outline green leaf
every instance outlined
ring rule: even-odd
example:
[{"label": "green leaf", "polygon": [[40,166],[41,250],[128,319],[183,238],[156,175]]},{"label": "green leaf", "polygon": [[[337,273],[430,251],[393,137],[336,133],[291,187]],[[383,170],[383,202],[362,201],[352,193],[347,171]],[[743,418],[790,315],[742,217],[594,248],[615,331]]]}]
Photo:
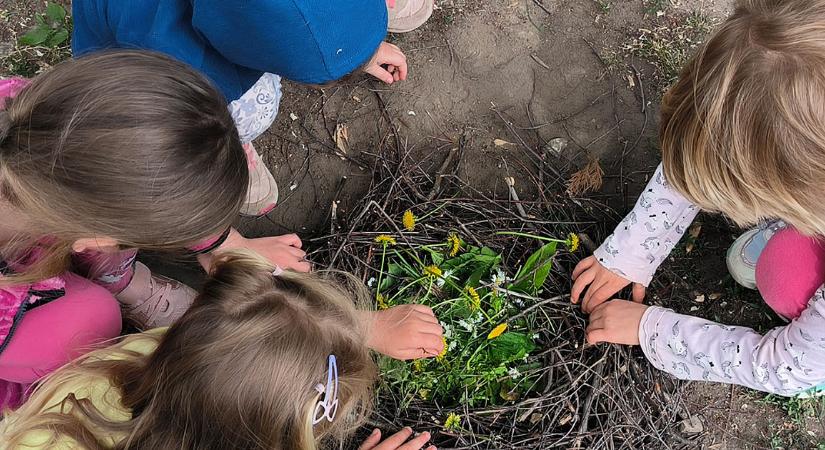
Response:
[{"label": "green leaf", "polygon": [[42,44],[49,38],[53,31],[50,28],[39,25],[29,31],[19,38],[20,45],[35,46]]},{"label": "green leaf", "polygon": [[490,345],[489,356],[491,361],[498,364],[505,363],[521,359],[535,349],[535,345],[530,337],[522,333],[516,332],[507,332],[493,340],[489,341]]},{"label": "green leaf", "polygon": [[441,253],[435,252],[431,252],[430,254],[433,264],[437,266],[441,266],[444,261],[444,257]]},{"label": "green leaf", "polygon": [[550,242],[532,254],[518,272],[515,277],[515,281],[508,289],[519,292],[529,292],[534,294],[538,292],[543,285],[549,275],[552,265],[552,259],[556,252],[558,243],[554,242]]},{"label": "green leaf", "polygon": [[387,269],[382,279],[380,284],[377,288],[379,292],[385,293],[388,289],[395,285],[400,277],[402,277],[407,273],[404,269],[400,264],[396,263],[391,263],[387,265]]},{"label": "green leaf", "polygon": [[36,14],[35,17],[35,21],[37,25],[42,25],[46,27],[50,27],[50,25],[45,14]]},{"label": "green leaf", "polygon": [[64,29],[61,29],[57,31],[47,40],[46,45],[50,47],[56,47],[62,44],[68,40],[69,34],[68,30]]},{"label": "green leaf", "polygon": [[47,4],[46,15],[51,21],[59,23],[63,23],[66,17],[67,13],[63,6],[55,3],[50,2]]}]

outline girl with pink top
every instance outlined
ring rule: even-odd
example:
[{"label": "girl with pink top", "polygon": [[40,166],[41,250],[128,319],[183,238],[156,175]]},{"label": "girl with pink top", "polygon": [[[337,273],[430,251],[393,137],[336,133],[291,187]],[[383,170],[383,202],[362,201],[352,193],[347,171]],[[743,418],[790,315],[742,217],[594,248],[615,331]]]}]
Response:
[{"label": "girl with pink top", "polygon": [[[815,394],[825,380],[825,201],[825,0],[752,0],[742,2],[689,63],[663,100],[660,135],[663,161],[633,209],[595,253],[575,267],[572,297],[590,317],[587,341],[639,345],[652,365],[679,378],[730,383],[787,396]],[[725,214],[740,225],[762,223],[739,238],[728,251],[727,263],[734,280],[747,287],[758,289],[767,304],[790,323],[762,334],[746,327],[725,325],[640,303],[656,269],[675,246],[700,208]],[[619,290],[633,283],[633,301],[609,300]]]},{"label": "girl with pink top", "polygon": [[[132,50],[95,54],[61,64],[29,82],[17,79],[0,82],[0,93],[6,100],[0,115],[0,293],[0,410],[18,404],[28,385],[102,341],[118,336],[123,318],[143,329],[169,325],[183,314],[191,303],[170,301],[170,291],[181,288],[179,283],[151,274],[147,268],[134,260],[137,248],[164,251],[194,249],[209,266],[211,250],[249,247],[283,268],[284,247],[292,247],[290,269],[310,270],[297,243],[263,239],[247,240],[229,228],[245,199],[249,170],[238,133],[223,98],[205,78],[186,65],[158,54]],[[367,345],[401,360],[439,354],[443,344],[438,323],[431,311],[397,307],[383,312],[364,312],[361,317],[369,331]]]}]

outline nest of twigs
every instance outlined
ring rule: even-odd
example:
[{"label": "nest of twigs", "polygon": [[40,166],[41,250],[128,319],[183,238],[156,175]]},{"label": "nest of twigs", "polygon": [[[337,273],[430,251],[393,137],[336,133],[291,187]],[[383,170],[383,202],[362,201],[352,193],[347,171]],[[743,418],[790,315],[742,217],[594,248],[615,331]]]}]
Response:
[{"label": "nest of twigs", "polygon": [[[690,448],[694,446],[677,432],[677,423],[685,417],[677,384],[648,364],[639,350],[609,345],[588,346],[584,340],[585,319],[578,307],[569,302],[570,274],[576,259],[592,248],[573,255],[561,252],[540,296],[527,299],[524,308],[538,313],[547,326],[539,332],[538,347],[530,356],[531,362],[539,362],[543,368],[536,388],[522,398],[503,405],[473,409],[460,405],[442,405],[429,401],[404,399],[387,387],[378,389],[373,424],[390,432],[407,425],[416,430],[433,432],[433,443],[441,449],[544,449],[548,448],[623,449]],[[586,237],[603,238],[604,230],[598,225],[604,218],[605,206],[583,199],[571,199],[559,182],[559,194],[548,194],[547,182],[536,188],[538,200],[520,201],[511,188],[508,198],[492,198],[473,189],[456,176],[456,166],[461,160],[461,143],[443,162],[429,161],[436,170],[435,176],[398,152],[386,151],[374,156],[372,188],[347,217],[334,217],[330,234],[316,240],[326,245],[312,257],[317,263],[352,273],[365,281],[377,275],[380,256],[373,241],[379,233],[397,232],[399,247],[444,242],[449,230],[458,230],[468,244],[489,247],[503,255],[503,267],[517,267],[538,247],[533,240],[499,234],[504,231],[563,237],[572,232],[584,237],[584,244],[592,246]],[[407,210],[436,211],[414,233],[400,232],[402,212]],[[462,413],[462,432],[446,431],[442,419],[451,411]],[[539,183],[539,176],[519,183]]]}]

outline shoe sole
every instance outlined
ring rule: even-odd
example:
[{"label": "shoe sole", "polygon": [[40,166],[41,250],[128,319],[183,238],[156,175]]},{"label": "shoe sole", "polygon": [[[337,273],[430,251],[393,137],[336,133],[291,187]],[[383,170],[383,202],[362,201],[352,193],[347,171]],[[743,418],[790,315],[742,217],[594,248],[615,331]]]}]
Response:
[{"label": "shoe sole", "polygon": [[425,2],[425,7],[414,14],[407,18],[395,20],[392,24],[388,25],[388,31],[392,33],[406,33],[415,30],[424,24],[431,16],[434,10],[434,1]]},{"label": "shoe sole", "polygon": [[726,263],[729,273],[736,282],[746,288],[751,289],[756,289],[755,271],[755,267],[751,268],[747,264],[743,262],[744,258],[743,253],[745,247],[751,240],[755,234],[762,230],[755,229],[747,232],[740,236],[731,246],[728,250],[726,256]]}]

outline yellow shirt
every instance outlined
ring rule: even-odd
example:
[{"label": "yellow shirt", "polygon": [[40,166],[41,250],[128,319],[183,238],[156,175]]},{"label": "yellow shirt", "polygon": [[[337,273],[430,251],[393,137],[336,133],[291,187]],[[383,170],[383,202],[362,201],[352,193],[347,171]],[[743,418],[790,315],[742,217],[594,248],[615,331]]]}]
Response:
[{"label": "yellow shirt", "polygon": [[[113,421],[125,421],[131,419],[131,411],[121,406],[121,396],[119,390],[112,386],[109,379],[101,376],[79,376],[71,379],[61,385],[40,413],[60,413],[62,401],[72,393],[78,399],[88,399],[102,415]],[[119,343],[98,353],[101,360],[115,360],[122,359],[122,355],[115,350],[136,352],[145,355],[152,353],[157,347],[158,339],[168,328],[158,328],[146,332],[129,336]],[[38,429],[27,433],[23,436],[21,449],[45,449],[74,450],[80,445],[73,439],[67,436],[56,436],[50,431]],[[18,415],[13,412],[8,414],[0,425],[0,436],[5,436],[7,432],[13,430]],[[97,436],[104,443],[112,447],[123,438],[123,436]],[[107,350],[112,351],[112,355],[106,355]],[[5,440],[0,437],[0,443]]]}]

